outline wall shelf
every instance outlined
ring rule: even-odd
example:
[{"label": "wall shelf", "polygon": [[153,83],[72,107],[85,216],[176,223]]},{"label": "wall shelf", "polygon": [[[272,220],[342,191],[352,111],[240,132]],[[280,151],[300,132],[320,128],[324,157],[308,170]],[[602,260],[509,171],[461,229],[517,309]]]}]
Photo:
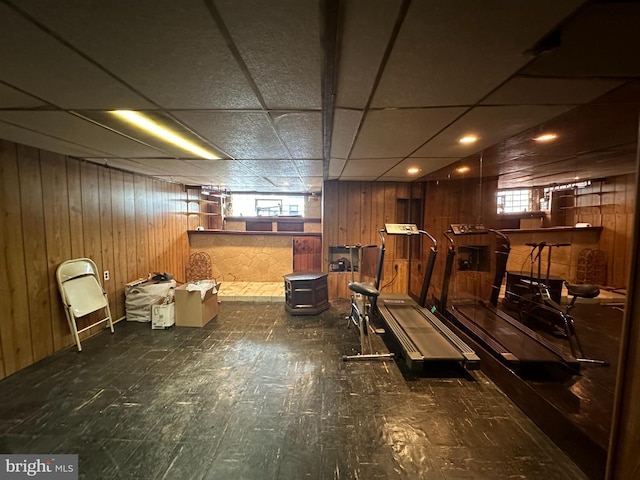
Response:
[{"label": "wall shelf", "polygon": [[220,205],[220,203],[215,201],[202,199],[185,199],[182,201],[184,201],[188,203],[210,204],[216,205]]},{"label": "wall shelf", "polygon": [[[207,218],[206,225],[203,226],[210,229],[218,229],[223,227],[225,219],[224,216],[224,201],[222,198],[218,200],[214,200],[198,198],[181,199],[187,204],[187,211],[183,213],[189,217],[194,216],[204,217]],[[190,211],[189,204],[191,203],[198,204],[199,211]]]},{"label": "wall shelf", "polygon": [[210,216],[220,216],[220,214],[218,213],[199,212],[184,212],[185,215],[191,215]]}]

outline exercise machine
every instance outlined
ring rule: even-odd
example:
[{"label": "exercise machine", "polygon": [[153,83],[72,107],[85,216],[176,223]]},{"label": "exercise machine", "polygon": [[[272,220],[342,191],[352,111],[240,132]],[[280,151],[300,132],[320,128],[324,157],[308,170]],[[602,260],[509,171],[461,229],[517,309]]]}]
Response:
[{"label": "exercise machine", "polygon": [[384,235],[402,235],[406,236],[423,235],[432,243],[425,271],[418,304],[407,294],[380,293],[377,298],[377,310],[386,325],[389,334],[393,335],[400,350],[400,354],[409,369],[414,372],[421,372],[426,363],[456,362],[471,370],[479,368],[479,358],[474,351],[441,321],[426,305],[426,298],[437,254],[437,243],[435,238],[426,231],[418,229],[415,224],[387,224],[379,232],[382,241],[378,264],[378,284],[382,273],[385,246]]},{"label": "exercise machine", "polygon": [[[394,353],[382,353],[374,352],[371,341],[371,334],[379,334],[384,332],[373,328],[371,324],[371,316],[375,310],[375,305],[379,292],[380,266],[376,274],[376,279],[374,283],[368,282],[362,282],[362,249],[376,247],[376,245],[365,245],[357,244],[344,246],[350,253],[351,280],[348,285],[351,301],[350,312],[347,318],[348,326],[354,325],[358,330],[360,341],[360,352],[354,355],[343,355],[343,361],[356,360],[385,360],[394,358]],[[357,263],[360,281],[355,282],[355,267]],[[384,260],[384,247],[380,251],[378,264]],[[385,238],[379,233],[383,243]],[[357,255],[358,261],[353,257]]]},{"label": "exercise machine", "polygon": [[[522,322],[529,325],[534,321],[538,321],[560,331],[560,336],[567,339],[571,352],[578,362],[608,366],[606,361],[585,357],[575,326],[574,317],[569,313],[575,305],[577,298],[596,298],[600,292],[598,287],[594,285],[573,285],[565,281],[568,293],[572,298],[564,311],[559,302],[554,300],[549,290],[550,269],[553,249],[561,247],[570,246],[570,243],[548,243],[543,241],[538,243],[526,243],[531,249],[529,256],[531,265],[531,271],[529,279],[521,279],[520,282],[528,286],[528,291],[517,299],[518,309]],[[543,252],[547,248],[547,260],[546,277],[542,277],[541,267]],[[537,274],[534,278],[533,267],[537,263]]]},{"label": "exercise machine", "polygon": [[[448,247],[439,308],[449,320],[477,342],[486,350],[512,367],[540,364],[556,364],[566,366],[574,370],[579,369],[579,362],[574,356],[566,354],[561,348],[498,308],[499,295],[511,247],[509,238],[501,232],[487,228],[481,224],[452,224],[444,234],[448,242]],[[496,240],[495,258],[495,272],[489,303],[476,299],[457,299],[452,301],[448,299],[456,252],[456,244],[454,238],[469,235],[488,235],[493,234]]]}]

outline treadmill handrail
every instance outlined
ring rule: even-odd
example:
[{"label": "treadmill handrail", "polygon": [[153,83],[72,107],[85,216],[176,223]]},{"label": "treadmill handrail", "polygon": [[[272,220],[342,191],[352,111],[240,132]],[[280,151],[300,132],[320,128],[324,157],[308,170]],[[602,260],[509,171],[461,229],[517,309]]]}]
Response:
[{"label": "treadmill handrail", "polygon": [[427,236],[431,240],[433,244],[430,248],[429,256],[425,270],[425,274],[423,279],[421,291],[419,299],[419,305],[422,307],[426,307],[426,299],[431,280],[435,266],[436,257],[438,252],[438,248],[436,239],[430,234],[424,230],[419,230],[419,232]]},{"label": "treadmill handrail", "polygon": [[[411,236],[416,234],[416,233],[425,235],[430,239],[433,244],[430,248],[429,256],[423,279],[420,296],[418,302],[421,307],[426,307],[426,298],[431,281],[431,279],[435,265],[436,258],[438,251],[438,246],[436,238],[425,230],[416,228],[400,233],[389,233],[386,226],[384,228],[379,230],[378,234],[382,240],[382,245],[383,251],[385,246],[384,233],[391,235],[402,235]],[[379,272],[381,277],[382,270],[379,264]]]},{"label": "treadmill handrail", "polygon": [[418,232],[427,236],[432,241],[433,245],[434,248],[437,249],[437,241],[431,234],[424,230],[418,230]]}]

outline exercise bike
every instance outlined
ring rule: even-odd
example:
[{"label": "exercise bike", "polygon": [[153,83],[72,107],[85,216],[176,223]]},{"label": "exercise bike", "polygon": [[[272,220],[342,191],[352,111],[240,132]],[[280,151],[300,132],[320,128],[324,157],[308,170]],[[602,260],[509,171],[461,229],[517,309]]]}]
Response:
[{"label": "exercise bike", "polygon": [[[376,247],[376,245],[355,245],[345,246],[350,252],[351,274],[351,280],[348,285],[351,301],[350,312],[347,318],[348,326],[354,325],[358,330],[360,341],[360,352],[354,355],[343,355],[343,361],[356,360],[385,360],[394,358],[394,353],[382,353],[374,352],[371,341],[371,334],[384,334],[384,329],[375,329],[371,324],[371,317],[375,311],[376,300],[380,293],[378,289],[381,276],[381,272],[384,256],[384,238],[381,231],[378,232],[382,242],[382,246],[379,250],[378,268],[374,283],[361,281],[362,252],[364,248]],[[354,272],[356,264],[354,254],[359,258],[357,264],[360,271],[360,281],[356,282]]]},{"label": "exercise bike", "polygon": [[[574,319],[570,313],[575,304],[577,298],[596,298],[599,294],[599,288],[594,285],[574,285],[564,281],[568,294],[572,297],[565,310],[551,296],[549,285],[552,249],[571,245],[567,243],[552,243],[541,242],[537,243],[525,243],[532,248],[529,255],[531,262],[530,278],[519,280],[528,286],[528,291],[521,296],[518,301],[519,312],[522,323],[529,323],[534,320],[538,320],[550,326],[560,332],[560,336],[567,339],[572,354],[578,362],[608,366],[608,362],[590,358],[584,356],[583,351],[575,326]],[[546,275],[543,280],[541,271],[542,255],[544,248],[547,248],[547,264]],[[534,277],[533,267],[537,262],[537,276]]]}]

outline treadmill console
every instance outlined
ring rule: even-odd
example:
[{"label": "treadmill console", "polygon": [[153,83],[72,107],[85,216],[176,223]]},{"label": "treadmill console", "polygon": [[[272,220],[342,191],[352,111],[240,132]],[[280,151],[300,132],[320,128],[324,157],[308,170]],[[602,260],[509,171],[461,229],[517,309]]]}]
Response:
[{"label": "treadmill console", "polygon": [[486,234],[490,231],[482,224],[450,224],[451,231],[455,235],[480,234]]},{"label": "treadmill console", "polygon": [[420,234],[416,224],[385,224],[385,230],[387,234],[392,235],[415,235]]}]

